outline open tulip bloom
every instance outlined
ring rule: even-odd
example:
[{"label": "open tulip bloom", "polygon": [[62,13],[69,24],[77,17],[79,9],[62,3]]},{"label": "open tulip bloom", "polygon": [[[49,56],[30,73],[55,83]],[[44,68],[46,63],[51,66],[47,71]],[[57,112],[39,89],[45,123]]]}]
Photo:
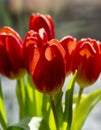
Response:
[{"label": "open tulip bloom", "polygon": [[[101,69],[101,42],[94,39],[88,38],[83,38],[79,40],[71,36],[64,36],[61,40],[57,40],[55,37],[54,23],[51,16],[37,13],[38,14],[33,13],[29,19],[29,28],[25,35],[24,40],[22,40],[19,34],[14,30],[11,27],[5,26],[0,29],[0,71],[1,75],[5,76],[10,79],[17,79],[16,90],[16,96],[18,101],[19,111],[19,123],[11,125],[7,118],[5,111],[3,96],[2,87],[2,81],[0,81],[0,123],[3,130],[56,130],[81,130],[84,123],[92,109],[96,106],[97,103],[101,101],[101,89],[92,92],[86,95],[83,95],[83,90],[95,83],[100,75]],[[79,91],[77,95],[75,95],[74,90],[76,81],[79,87]],[[65,87],[64,83],[71,73],[72,77]]]}]

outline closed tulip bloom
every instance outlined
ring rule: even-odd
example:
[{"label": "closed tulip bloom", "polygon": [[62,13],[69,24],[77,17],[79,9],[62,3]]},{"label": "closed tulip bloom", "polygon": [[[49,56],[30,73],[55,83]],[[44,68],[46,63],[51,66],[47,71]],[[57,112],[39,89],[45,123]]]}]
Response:
[{"label": "closed tulip bloom", "polygon": [[23,46],[24,50],[23,48],[24,52],[24,58],[25,56],[24,61],[24,63],[26,68],[29,73],[30,73],[30,69],[31,63],[30,61],[32,60],[34,51],[35,51],[35,47],[36,48],[39,50],[40,50],[43,44],[47,42],[47,35],[46,31],[42,28],[38,31],[40,32],[36,32],[33,30],[29,30],[26,35],[24,39],[24,45]]},{"label": "closed tulip bloom", "polygon": [[18,33],[13,30],[12,28],[6,26],[1,29],[0,30],[0,73],[8,77],[9,78],[14,78],[21,74],[24,67],[23,60],[23,43],[21,39],[21,38]]},{"label": "closed tulip bloom", "polygon": [[50,15],[46,15],[40,14],[39,13],[35,14],[34,13],[30,16],[29,23],[29,30],[33,30],[37,32],[40,30],[38,29],[44,28],[45,32],[46,31],[48,38],[48,40],[54,39],[55,35],[54,30],[54,23]]},{"label": "closed tulip bloom", "polygon": [[[36,87],[39,91],[43,93],[52,94],[57,92],[62,88],[65,78],[65,61],[64,59],[65,51],[61,45],[57,40],[51,40],[42,46],[41,50],[35,46],[33,44],[33,49],[30,54],[32,53],[30,61],[30,72],[32,76],[33,81]],[[26,45],[26,50],[29,51],[30,49],[30,44],[28,48]]]},{"label": "closed tulip bloom", "polygon": [[73,63],[72,63],[74,59],[73,60],[75,49],[76,49],[77,41],[76,39],[71,36],[67,36],[63,37],[60,41],[61,45],[62,45],[66,52],[65,56],[66,62],[66,74],[69,75],[72,71],[72,67]]},{"label": "closed tulip bloom", "polygon": [[94,83],[97,79],[100,73],[101,67],[101,59],[100,50],[101,52],[100,47],[100,42],[93,39],[88,38],[86,39],[82,39],[79,41],[78,42],[75,54],[73,65],[73,69],[75,72],[76,68],[78,70],[77,77],[77,81],[81,88],[87,87],[88,86]]}]

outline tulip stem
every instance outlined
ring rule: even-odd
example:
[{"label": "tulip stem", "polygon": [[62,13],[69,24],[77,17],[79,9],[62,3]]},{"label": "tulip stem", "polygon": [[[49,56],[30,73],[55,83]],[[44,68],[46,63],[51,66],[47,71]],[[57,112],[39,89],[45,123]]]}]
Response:
[{"label": "tulip stem", "polygon": [[56,126],[56,130],[60,130],[58,118],[56,108],[54,102],[54,95],[50,95],[50,101],[53,113]]},{"label": "tulip stem", "polygon": [[1,80],[0,83],[0,125],[2,126],[3,130],[6,130],[8,126],[7,119],[4,107],[4,103],[3,98],[2,87],[1,89],[2,85],[1,87]]},{"label": "tulip stem", "polygon": [[80,102],[83,91],[83,88],[80,87],[79,91],[78,98],[76,106],[76,109],[78,107]]}]

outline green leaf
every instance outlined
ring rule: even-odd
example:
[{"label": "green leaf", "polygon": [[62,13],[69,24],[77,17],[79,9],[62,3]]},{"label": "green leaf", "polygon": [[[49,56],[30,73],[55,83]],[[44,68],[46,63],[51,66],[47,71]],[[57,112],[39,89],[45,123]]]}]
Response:
[{"label": "green leaf", "polygon": [[72,125],[71,130],[81,130],[82,127],[88,115],[98,102],[101,101],[101,90],[96,90],[98,91],[95,91],[90,94],[81,100],[81,101],[78,107],[76,107],[78,108],[74,110],[74,115]]},{"label": "green leaf", "polygon": [[49,121],[49,117],[50,109],[50,104],[49,100],[50,102],[49,95],[45,94],[43,94],[42,101],[42,108],[41,112],[42,110],[42,115],[43,117],[46,121],[47,123]]},{"label": "green leaf", "polygon": [[33,86],[33,83],[32,85],[29,77],[28,75],[26,82],[26,111],[27,115],[34,116],[36,116],[37,111],[36,107],[35,94],[35,90]]},{"label": "green leaf", "polygon": [[27,115],[36,116],[41,116],[42,112],[41,109],[42,111],[42,94],[36,90],[32,81],[32,79],[28,74],[26,84],[26,107]]},{"label": "green leaf", "polygon": [[65,96],[65,105],[63,117],[63,123],[62,128],[66,128],[66,126],[68,130],[70,129],[72,120],[72,111],[73,97],[74,87],[77,73],[77,70],[72,77],[67,87],[66,93]]},{"label": "green leaf", "polygon": [[29,123],[30,130],[50,130],[48,125],[42,117],[33,117]]},{"label": "green leaf", "polygon": [[20,119],[24,118],[26,115],[26,110],[25,105],[26,101],[25,98],[26,100],[25,86],[24,82],[24,78],[21,78],[17,80],[16,91],[17,99],[19,104],[20,114]]},{"label": "green leaf", "polygon": [[[55,119],[54,119],[53,109],[52,109],[52,106],[51,106],[52,104],[50,104],[50,95],[47,95],[45,94],[43,95],[43,104],[42,104],[42,116],[43,116],[43,118],[45,121],[47,123],[50,129],[50,130],[53,130],[56,129]],[[60,109],[59,106],[58,106],[58,108],[57,108],[57,106],[56,106],[58,102],[55,102],[54,106],[55,104],[56,112],[58,116],[58,119],[60,119],[61,118],[60,115],[62,115],[63,113],[58,113],[59,112],[59,110]],[[59,103],[58,105],[60,105]],[[59,96],[60,94],[58,96],[61,97]],[[59,108],[59,109],[58,108]],[[59,122],[60,123],[60,122]]]},{"label": "green leaf", "polygon": [[63,100],[62,102],[63,91],[61,91],[54,96],[55,101],[56,111],[57,113],[60,126],[62,125],[63,117]]},{"label": "green leaf", "polygon": [[[73,104],[76,104],[78,100],[78,95],[74,95],[73,98]],[[82,94],[81,97],[80,101],[81,100],[82,100],[86,97],[88,96],[86,94]]]},{"label": "green leaf", "polygon": [[2,125],[3,129],[6,129],[8,125],[7,124],[7,120],[5,111],[4,106],[3,97],[1,85],[1,80],[0,83],[0,124]]},{"label": "green leaf", "polygon": [[35,95],[34,99],[36,100],[34,100],[36,107],[36,116],[41,116],[42,114],[42,96],[43,98],[42,93],[38,92],[40,91],[35,90],[34,96]]},{"label": "green leaf", "polygon": [[30,121],[32,117],[27,117],[25,118],[18,123],[8,127],[7,130],[22,130],[20,129],[25,130],[30,130],[29,126],[28,125],[28,124]]},{"label": "green leaf", "polygon": [[48,120],[49,124],[48,122],[50,129],[51,130],[56,130],[56,126],[54,118],[52,109],[50,109],[49,118],[49,122]]}]

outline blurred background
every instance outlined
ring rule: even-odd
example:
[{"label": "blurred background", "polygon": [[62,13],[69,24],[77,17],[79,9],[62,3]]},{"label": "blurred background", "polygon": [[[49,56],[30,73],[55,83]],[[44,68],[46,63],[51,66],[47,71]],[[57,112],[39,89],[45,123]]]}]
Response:
[{"label": "blurred background", "polygon": [[[54,21],[55,25],[56,38],[59,39],[66,35],[71,35],[75,37],[79,40],[81,38],[86,37],[90,37],[99,40],[101,40],[101,1],[99,0],[81,0],[32,0],[0,0],[0,29],[4,26],[9,26],[15,29],[21,36],[23,39],[28,29],[28,21],[31,14],[31,13],[35,13],[37,12],[51,15]],[[13,80],[13,82],[1,76],[2,83],[5,102],[5,107],[7,114],[9,120],[11,124],[17,122],[18,120],[18,109],[15,91],[15,85],[16,81]],[[84,125],[83,130],[100,130],[101,128],[101,103],[99,103],[94,109],[91,113]],[[101,87],[101,84],[100,77],[96,83],[96,86],[95,84],[91,87],[87,88],[84,92],[87,93],[91,92],[93,90],[97,89]],[[96,88],[94,87],[97,86]]]},{"label": "blurred background", "polygon": [[78,38],[79,39],[83,37],[91,37],[96,39],[101,40],[101,27],[100,29],[101,23],[101,1],[99,0],[81,0],[83,1],[79,0],[0,0],[0,28],[5,25],[11,26],[12,27],[17,31],[19,32],[22,37],[24,36],[26,31],[27,31],[28,25],[28,21],[29,17],[33,11],[34,12],[47,13],[51,15],[54,20],[55,23],[56,35],[58,39],[62,38],[62,36],[67,35],[73,35],[73,36]]}]

